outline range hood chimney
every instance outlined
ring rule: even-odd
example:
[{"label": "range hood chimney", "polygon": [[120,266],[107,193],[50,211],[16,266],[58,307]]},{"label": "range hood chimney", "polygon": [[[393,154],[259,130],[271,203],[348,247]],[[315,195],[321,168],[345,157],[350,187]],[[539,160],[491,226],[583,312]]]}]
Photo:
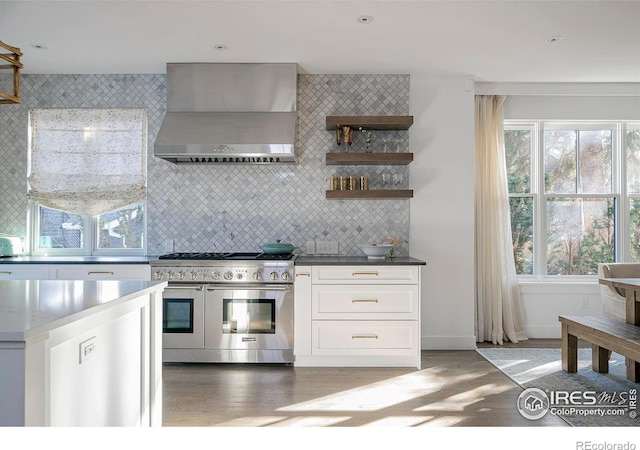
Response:
[{"label": "range hood chimney", "polygon": [[293,63],[168,63],[167,68],[166,92],[167,98],[166,113],[154,145],[155,156],[177,164],[213,164],[217,163],[262,164],[276,163],[295,164],[297,160],[294,147],[297,119],[297,65]]}]

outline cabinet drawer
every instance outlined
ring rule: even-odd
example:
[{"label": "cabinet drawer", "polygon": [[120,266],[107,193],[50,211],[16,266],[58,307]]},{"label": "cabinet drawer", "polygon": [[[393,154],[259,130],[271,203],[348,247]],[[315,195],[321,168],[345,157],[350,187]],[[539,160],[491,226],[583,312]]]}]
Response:
[{"label": "cabinet drawer", "polygon": [[4,264],[0,266],[0,280],[46,280],[49,276],[49,267],[47,264],[39,265],[30,265],[26,266],[21,264]]},{"label": "cabinet drawer", "polygon": [[312,319],[379,320],[383,319],[400,320],[417,320],[419,316],[419,285],[385,285],[374,287],[367,285],[317,285],[312,287]]},{"label": "cabinet drawer", "polygon": [[51,264],[50,279],[69,280],[143,280],[148,281],[151,279],[150,266],[146,264],[123,265],[117,264],[79,264],[69,265]]},{"label": "cabinet drawer", "polygon": [[417,284],[419,281],[419,266],[395,266],[373,265],[371,266],[314,266],[312,270],[312,282],[315,284]]},{"label": "cabinet drawer", "polygon": [[409,354],[419,348],[419,328],[418,321],[312,321],[312,353],[319,355],[370,355],[393,354]]}]

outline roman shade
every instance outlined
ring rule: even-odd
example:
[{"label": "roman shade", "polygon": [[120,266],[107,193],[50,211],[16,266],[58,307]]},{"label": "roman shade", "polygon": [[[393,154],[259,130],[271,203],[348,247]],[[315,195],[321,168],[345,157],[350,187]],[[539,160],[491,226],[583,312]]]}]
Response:
[{"label": "roman shade", "polygon": [[43,206],[77,214],[98,215],[143,201],[146,195],[147,118],[145,109],[133,108],[99,109],[35,109],[30,111],[28,186],[27,197]]}]

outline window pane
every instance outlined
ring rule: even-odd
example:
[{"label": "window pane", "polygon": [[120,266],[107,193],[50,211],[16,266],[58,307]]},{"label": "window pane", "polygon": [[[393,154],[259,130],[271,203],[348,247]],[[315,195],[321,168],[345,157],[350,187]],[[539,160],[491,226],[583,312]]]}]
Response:
[{"label": "window pane", "polygon": [[545,192],[552,193],[576,193],[576,145],[577,137],[575,131],[559,130],[550,130],[544,132],[544,154]]},{"label": "window pane", "polygon": [[143,249],[144,223],[144,208],[143,204],[137,204],[99,216],[98,225],[98,234],[99,238],[98,245],[99,249]]},{"label": "window pane", "polygon": [[640,193],[640,130],[628,130],[626,134],[627,158],[627,184],[629,193]]},{"label": "window pane", "polygon": [[547,273],[551,275],[586,275],[597,274],[597,263],[602,262],[613,262],[615,257],[614,250],[614,220],[615,202],[613,198],[601,199],[586,199],[548,198],[547,203]]},{"label": "window pane", "polygon": [[531,192],[530,184],[531,174],[531,130],[506,130],[504,134],[504,139],[508,186],[510,193],[527,193]]},{"label": "window pane", "polygon": [[579,193],[611,193],[611,185],[612,130],[599,130],[597,131],[579,131]]},{"label": "window pane", "polygon": [[529,275],[533,275],[533,199],[530,197],[511,197],[510,202],[511,218],[512,236],[515,264],[517,274]]},{"label": "window pane", "polygon": [[39,248],[83,249],[84,234],[83,221],[82,216],[40,206],[39,209],[39,235],[38,244]]},{"label": "window pane", "polygon": [[640,261],[640,198],[630,198],[630,222],[629,226],[630,240],[629,238],[630,246],[629,259],[636,262]]}]

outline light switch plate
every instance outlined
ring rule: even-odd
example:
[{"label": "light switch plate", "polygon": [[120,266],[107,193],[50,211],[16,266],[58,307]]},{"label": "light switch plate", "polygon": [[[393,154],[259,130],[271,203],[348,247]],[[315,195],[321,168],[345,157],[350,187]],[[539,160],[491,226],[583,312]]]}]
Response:
[{"label": "light switch plate", "polygon": [[324,255],[335,255],[339,254],[339,247],[337,241],[316,241],[316,253]]}]

